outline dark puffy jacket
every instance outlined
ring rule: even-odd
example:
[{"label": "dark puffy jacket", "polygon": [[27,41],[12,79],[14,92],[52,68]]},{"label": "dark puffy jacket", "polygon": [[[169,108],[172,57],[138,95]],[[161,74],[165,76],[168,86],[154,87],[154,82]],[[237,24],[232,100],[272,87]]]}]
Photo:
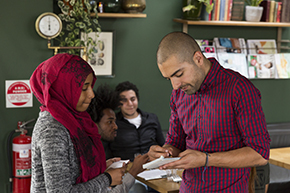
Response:
[{"label": "dark puffy jacket", "polygon": [[106,149],[107,158],[117,157],[121,157],[123,159],[130,159],[130,161],[134,161],[134,155],[137,153],[143,154],[148,152],[151,145],[158,145],[162,146],[165,142],[161,128],[158,118],[155,114],[142,111],[139,108],[138,111],[141,115],[142,122],[138,129],[132,124],[124,118],[121,112],[118,113],[116,123],[118,125],[117,136],[113,142],[109,143]]}]

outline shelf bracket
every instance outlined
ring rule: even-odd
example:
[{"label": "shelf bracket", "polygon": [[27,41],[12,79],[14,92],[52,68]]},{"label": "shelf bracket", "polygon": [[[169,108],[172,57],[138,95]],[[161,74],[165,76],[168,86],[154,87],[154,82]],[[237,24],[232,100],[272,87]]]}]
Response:
[{"label": "shelf bracket", "polygon": [[48,38],[48,49],[53,49],[54,51],[54,55],[55,55],[57,54],[59,49],[83,49],[83,53],[82,58],[86,61],[88,61],[87,48],[85,46],[73,47],[61,47],[51,46],[50,38],[49,40]]},{"label": "shelf bracket", "polygon": [[183,31],[184,33],[188,33],[188,24],[184,23],[183,24]]},{"label": "shelf bracket", "polygon": [[277,30],[277,43],[278,53],[282,52],[281,51],[281,47],[282,33],[282,27],[278,27]]}]

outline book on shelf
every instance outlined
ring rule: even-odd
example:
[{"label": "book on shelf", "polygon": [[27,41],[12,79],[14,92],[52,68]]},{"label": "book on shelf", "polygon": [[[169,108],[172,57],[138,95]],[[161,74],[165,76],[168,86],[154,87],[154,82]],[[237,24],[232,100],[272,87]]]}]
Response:
[{"label": "book on shelf", "polygon": [[282,6],[282,2],[277,2],[277,9],[276,22],[281,22],[281,16]]},{"label": "book on shelf", "polygon": [[221,66],[222,66],[225,68],[233,70],[239,73],[247,78],[249,77],[248,74],[247,62],[246,58],[246,54],[228,53],[217,53],[218,60]]},{"label": "book on shelf", "polygon": [[277,76],[275,61],[275,54],[251,54],[247,56],[249,78],[265,78],[269,79],[276,78]]},{"label": "book on shelf", "polygon": [[225,38],[215,37],[213,40],[214,45],[216,48],[216,52],[219,53],[242,53],[247,54],[247,50],[245,40],[244,38]]},{"label": "book on shelf", "polygon": [[230,21],[231,19],[232,12],[233,0],[227,0],[227,8],[226,21]]},{"label": "book on shelf", "polygon": [[224,21],[225,12],[225,8],[226,0],[220,0],[220,9],[219,14],[220,12],[218,20],[220,21]]},{"label": "book on shelf", "polygon": [[269,22],[270,7],[271,1],[262,1],[260,4],[261,8],[262,6],[263,8],[262,16],[260,21]]},{"label": "book on shelf", "polygon": [[281,78],[290,78],[290,53],[278,53],[280,54],[275,54],[275,60],[277,71],[278,77]]},{"label": "book on shelf", "polygon": [[269,18],[269,22],[274,22],[274,18],[275,8],[276,2],[272,0],[271,2],[270,0],[270,7]]},{"label": "book on shelf", "polygon": [[277,52],[276,40],[274,39],[247,39],[248,53],[251,54],[276,54]]},{"label": "book on shelf", "polygon": [[282,4],[281,17],[281,22],[290,22],[290,1],[288,0],[281,0]]},{"label": "book on shelf", "polygon": [[273,21],[274,22],[276,22],[277,16],[277,14],[278,2],[275,2],[274,8]]},{"label": "book on shelf", "polygon": [[214,19],[215,21],[219,21],[220,9],[220,1],[222,0],[216,0],[215,13],[215,18]]},{"label": "book on shelf", "polygon": [[211,16],[211,20],[218,21],[229,21],[231,17],[232,13],[232,10],[233,0],[212,0],[212,2],[214,5],[213,10]]},{"label": "book on shelf", "polygon": [[242,21],[244,16],[244,9],[245,5],[244,7],[245,1],[243,0],[232,0],[232,7],[230,20],[237,21]]},{"label": "book on shelf", "polygon": [[215,20],[215,16],[216,12],[215,13],[216,5],[216,0],[212,0],[213,2],[213,8],[211,12],[211,20],[214,21]]}]

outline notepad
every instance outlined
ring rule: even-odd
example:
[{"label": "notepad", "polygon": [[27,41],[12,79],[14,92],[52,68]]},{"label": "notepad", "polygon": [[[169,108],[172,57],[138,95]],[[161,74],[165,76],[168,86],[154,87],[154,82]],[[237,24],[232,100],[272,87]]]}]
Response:
[{"label": "notepad", "polygon": [[107,169],[112,168],[121,168],[123,165],[123,163],[127,164],[130,160],[129,159],[127,160],[122,160],[115,162],[108,167]]},{"label": "notepad", "polygon": [[151,169],[158,168],[158,167],[171,162],[179,160],[181,157],[168,158],[164,158],[162,155],[161,157],[148,163],[144,164],[143,165],[143,169]]},{"label": "notepad", "polygon": [[145,179],[146,180],[159,179],[165,177],[166,177],[166,170],[153,169],[151,170],[147,170],[142,172],[137,175],[137,176]]}]

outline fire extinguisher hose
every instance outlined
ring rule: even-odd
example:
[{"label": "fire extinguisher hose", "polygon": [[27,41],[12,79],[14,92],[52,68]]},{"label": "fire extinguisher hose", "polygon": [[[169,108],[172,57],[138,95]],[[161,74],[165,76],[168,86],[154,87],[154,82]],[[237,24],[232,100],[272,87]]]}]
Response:
[{"label": "fire extinguisher hose", "polygon": [[11,148],[12,138],[13,134],[17,132],[14,130],[12,131],[11,131],[8,137],[7,144],[7,155],[8,159],[9,171],[9,176],[10,190],[8,191],[12,192],[12,181],[13,177],[12,164],[12,158],[11,156],[12,152]]}]

